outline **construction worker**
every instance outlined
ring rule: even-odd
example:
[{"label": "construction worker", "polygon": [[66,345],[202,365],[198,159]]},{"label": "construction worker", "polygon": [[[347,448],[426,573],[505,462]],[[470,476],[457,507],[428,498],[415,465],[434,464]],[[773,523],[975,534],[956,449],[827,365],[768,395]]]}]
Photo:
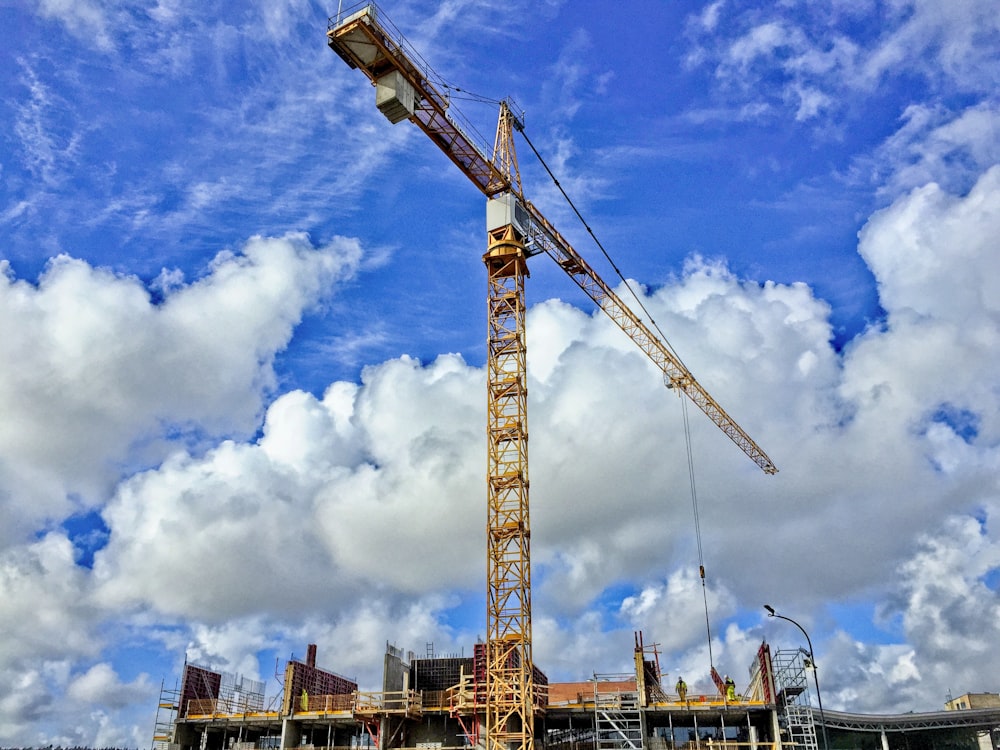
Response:
[{"label": "construction worker", "polygon": [[727,701],[735,701],[736,699],[735,682],[726,674],[725,681],[725,685],[726,697]]},{"label": "construction worker", "polygon": [[686,701],[687,690],[687,686],[681,675],[678,679],[675,688],[681,702]]}]

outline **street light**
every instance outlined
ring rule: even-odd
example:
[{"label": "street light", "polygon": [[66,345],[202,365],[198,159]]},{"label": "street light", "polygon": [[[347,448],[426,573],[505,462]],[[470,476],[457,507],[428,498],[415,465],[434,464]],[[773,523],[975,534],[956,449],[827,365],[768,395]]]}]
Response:
[{"label": "street light", "polygon": [[829,746],[821,695],[818,680],[818,668],[810,638],[807,632],[799,623],[792,619],[776,613],[772,606],[765,604],[764,607],[767,612],[769,617],[774,617],[785,620],[795,625],[802,633],[805,637],[809,648],[809,659],[813,668],[813,673],[816,689],[823,736],[824,750],[829,750]]}]

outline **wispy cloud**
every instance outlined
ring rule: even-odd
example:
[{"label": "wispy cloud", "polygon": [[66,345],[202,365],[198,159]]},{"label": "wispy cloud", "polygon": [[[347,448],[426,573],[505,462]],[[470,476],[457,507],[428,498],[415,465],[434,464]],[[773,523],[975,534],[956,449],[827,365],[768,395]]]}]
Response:
[{"label": "wispy cloud", "polygon": [[889,9],[884,6],[865,8],[814,6],[797,3],[774,6],[762,13],[716,3],[689,21],[687,28],[693,45],[686,58],[691,67],[711,65],[720,85],[734,98],[754,92],[773,103],[781,103],[797,120],[808,121],[847,107],[847,92],[873,92],[887,80],[916,74],[929,86],[983,95],[996,89],[997,69],[982,55],[1000,40],[1000,30],[992,4],[987,0],[943,6],[920,0]]},{"label": "wispy cloud", "polygon": [[43,17],[60,22],[67,32],[82,42],[95,45],[101,51],[111,51],[114,47],[114,41],[109,28],[112,24],[101,4],[86,0],[40,0],[37,4],[38,11]]},{"label": "wispy cloud", "polygon": [[913,103],[902,113],[899,129],[872,153],[858,160],[855,166],[855,177],[876,185],[883,196],[892,197],[934,181],[959,192],[969,189],[982,173],[1000,160],[1000,102],[986,101],[956,112],[940,106]]},{"label": "wispy cloud", "polygon": [[74,121],[72,109],[68,102],[50,88],[41,78],[32,61],[24,57],[17,59],[21,72],[19,82],[28,93],[27,99],[15,105],[16,116],[13,131],[19,140],[21,157],[30,175],[45,189],[59,188],[80,157],[82,134]]}]

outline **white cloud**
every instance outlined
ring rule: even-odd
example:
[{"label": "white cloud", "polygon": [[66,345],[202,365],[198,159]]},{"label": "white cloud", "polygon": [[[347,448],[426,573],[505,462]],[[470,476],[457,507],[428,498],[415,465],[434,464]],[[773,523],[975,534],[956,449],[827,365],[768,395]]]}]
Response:
[{"label": "white cloud", "polygon": [[[121,531],[98,556],[94,568],[106,600],[121,605],[153,607],[164,613],[215,622],[271,611],[336,614],[370,585],[392,592],[429,592],[442,584],[468,586],[477,574],[454,564],[455,559],[478,557],[482,517],[468,501],[479,494],[480,373],[447,355],[426,368],[405,357],[365,371],[363,388],[344,383],[333,384],[321,401],[297,391],[279,398],[267,412],[263,436],[257,444],[224,443],[200,459],[177,453],[156,470],[137,475],[124,484],[103,514],[110,528]],[[425,545],[430,534],[451,540],[447,545]],[[254,596],[247,596],[248,581],[253,581]]]},{"label": "white cloud", "polygon": [[91,587],[85,571],[75,564],[72,546],[66,538],[57,534],[49,534],[28,546],[7,548],[0,552],[0,599],[3,603],[0,613],[0,627],[5,635],[0,644],[0,670],[11,664],[32,664],[40,661],[91,656],[100,646],[88,624],[95,620],[96,609],[88,595]]},{"label": "white cloud", "polygon": [[37,7],[43,17],[54,19],[62,23],[68,33],[105,51],[112,50],[114,43],[108,28],[111,25],[107,16],[100,4],[86,0],[39,0]]},{"label": "white cloud", "polygon": [[[21,85],[29,91],[26,101],[15,104],[16,115],[12,130],[18,141],[20,156],[27,170],[38,183],[49,189],[57,187],[66,179],[69,166],[78,160],[82,134],[72,123],[68,124],[64,120],[66,110],[72,110],[72,105],[51,89],[33,67],[32,61],[20,57],[17,61],[22,71]],[[8,210],[8,221],[17,218],[29,209],[16,207]]]},{"label": "white cloud", "polygon": [[989,588],[983,580],[986,575],[1000,570],[1000,540],[993,525],[996,520],[997,507],[995,494],[987,516],[980,518],[958,516],[947,519],[939,533],[922,537],[919,552],[901,567],[902,587],[900,600],[903,607],[903,627],[908,636],[918,645],[922,656],[930,657],[937,670],[950,659],[969,682],[983,670],[983,659],[995,660],[993,645],[1000,634],[1000,593]]},{"label": "white cloud", "polygon": [[698,19],[703,29],[708,32],[714,31],[719,23],[719,18],[724,0],[716,0],[705,7],[698,17]]},{"label": "white cloud", "polygon": [[772,21],[753,27],[731,44],[728,50],[729,61],[745,72],[758,58],[770,58],[778,48],[788,46],[793,47],[802,44],[802,39],[796,39],[796,30],[785,28],[782,23]]},{"label": "white cloud", "polygon": [[1000,636],[1000,592],[987,586],[984,579],[1000,570],[1000,546],[995,527],[998,509],[997,493],[979,517],[954,515],[941,521],[939,529],[923,534],[913,555],[898,567],[898,587],[880,609],[878,617],[883,622],[897,622],[904,643],[888,645],[866,645],[841,634],[832,641],[824,661],[824,692],[831,707],[855,711],[902,712],[940,708],[949,692],[990,692],[996,689],[991,677],[1000,667],[993,645]]},{"label": "white cloud", "polygon": [[890,315],[911,313],[922,319],[972,327],[967,333],[974,336],[985,326],[995,324],[1000,308],[1000,265],[995,252],[995,238],[1000,235],[1000,165],[984,173],[969,193],[961,197],[948,194],[933,182],[915,190],[888,208],[875,214],[860,233],[860,251],[880,284],[880,301]]},{"label": "white cloud", "polygon": [[797,98],[799,103],[795,116],[796,121],[805,121],[816,117],[831,104],[831,98],[827,95],[817,89],[807,86],[797,85],[792,88],[792,92]]},{"label": "white cloud", "polygon": [[701,579],[696,564],[674,570],[666,581],[646,586],[638,595],[628,597],[622,601],[621,614],[627,621],[650,635],[655,635],[665,652],[674,653],[689,650],[696,644],[700,648],[707,635],[705,619],[705,599],[708,599],[708,612],[711,620],[717,623],[724,622],[736,613],[736,597],[722,585],[715,584],[711,585]]},{"label": "white cloud", "polygon": [[[101,662],[78,674],[71,674],[69,661],[26,664],[10,671],[0,670],[0,674],[9,688],[0,699],[0,739],[16,744],[28,744],[26,738],[38,743],[47,742],[67,746],[112,747],[138,746],[149,741],[150,727],[146,724],[149,708],[157,693],[144,674],[132,683],[123,683],[110,665]],[[132,713],[143,718],[136,723],[129,724],[121,719]],[[47,733],[42,727],[57,726],[55,733]]]},{"label": "white cloud", "polygon": [[0,741],[16,744],[45,740],[41,727],[56,724],[65,727],[60,738],[67,745],[96,745],[97,737],[114,738],[111,746],[134,745],[138,736],[115,723],[101,734],[92,725],[95,707],[117,714],[124,708],[140,703],[145,713],[154,694],[144,676],[127,685],[121,683],[108,664],[98,664],[78,675],[73,675],[74,665],[90,663],[109,644],[102,634],[101,621],[108,615],[92,600],[92,582],[85,570],[75,564],[72,544],[62,535],[50,534],[31,544],[3,549],[0,555],[0,629],[5,635],[0,642],[0,679],[7,688],[0,696]]},{"label": "white cloud", "polygon": [[14,742],[34,731],[35,723],[44,717],[54,700],[42,675],[37,669],[26,670],[20,669],[0,669],[0,676],[9,687],[0,698],[0,738],[10,742]]},{"label": "white cloud", "polygon": [[[936,90],[958,90],[980,96],[990,96],[998,84],[996,66],[991,64],[991,51],[1000,35],[1000,26],[991,0],[971,0],[943,5],[932,0],[909,0],[887,5],[863,6],[791,3],[774,4],[765,11],[715,3],[690,19],[686,29],[694,45],[685,58],[691,67],[712,64],[723,91],[736,96],[785,103],[799,121],[810,121],[848,106],[852,94],[873,92],[904,71],[909,75],[916,74]],[[857,32],[868,25],[875,31],[871,34]]]},{"label": "white cloud", "polygon": [[[879,281],[889,318],[838,358],[830,346],[829,308],[803,284],[746,283],[720,264],[692,258],[682,276],[643,300],[701,382],[772,455],[782,472],[767,478],[695,411],[692,426],[716,665],[739,675],[758,644],[761,631],[728,621],[740,609],[766,601],[795,609],[864,592],[906,594],[884,616],[902,619],[902,642],[883,647],[858,646],[847,633],[826,647],[844,663],[826,672],[832,702],[852,700],[877,709],[879,692],[851,687],[861,674],[892,687],[913,708],[936,705],[930,680],[946,674],[954,655],[937,642],[949,626],[978,627],[980,614],[965,605],[986,594],[981,580],[996,568],[996,543],[977,525],[959,521],[945,540],[921,539],[941,519],[996,505],[995,350],[970,346],[993,315],[991,236],[995,236],[997,173],[990,172],[964,197],[925,187],[871,218],[859,247]],[[251,675],[260,671],[258,652],[319,641],[331,668],[375,682],[382,644],[437,640],[442,648],[468,646],[479,627],[448,624],[463,592],[481,589],[483,582],[483,372],[450,354],[426,364],[404,357],[367,368],[360,383],[333,383],[321,399],[293,390],[268,405],[260,439],[224,441],[202,455],[179,452],[122,483],[102,514],[111,534],[91,573],[74,564],[71,544],[58,534],[6,553],[5,601],[12,623],[22,622],[29,592],[47,592],[53,632],[79,620],[82,642],[63,644],[64,660],[79,660],[101,648],[100,625],[111,616],[128,623],[178,623],[187,653]],[[635,628],[664,641],[667,672],[682,672],[694,690],[710,690],[681,418],[653,368],[603,316],[549,301],[529,312],[533,553],[539,665],[568,679],[574,669],[616,669]],[[55,263],[37,288],[7,278],[7,308],[53,316],[52,346],[78,374],[108,368],[108,347],[80,346],[84,333],[149,321],[162,345],[164,327],[154,316],[179,315],[199,357],[230,361],[228,338],[257,353],[245,360],[242,398],[196,418],[253,422],[263,370],[323,285],[307,272],[330,281],[353,266],[296,238],[251,241],[243,256],[221,255],[202,282],[170,282],[163,305],[153,309],[140,284],[68,260]],[[45,683],[72,692],[97,682],[114,698],[128,684],[97,661]],[[130,348],[149,352],[116,377],[126,393],[155,375],[159,360],[142,339]],[[980,560],[947,589],[947,572],[958,549]],[[227,341],[196,327],[205,311],[224,324]],[[977,413],[979,434],[963,433],[962,408]],[[47,630],[18,636],[44,654]],[[186,414],[186,401],[174,398],[166,415]],[[932,260],[953,257],[954,279]]]},{"label": "white cloud", "polygon": [[910,106],[901,114],[901,126],[869,157],[859,160],[857,169],[868,173],[861,176],[864,181],[878,184],[880,193],[890,199],[914,189],[937,183],[950,191],[965,192],[982,174],[995,164],[1000,153],[1000,112],[995,102],[983,102],[954,113],[939,106],[916,104]]},{"label": "white cloud", "polygon": [[94,665],[85,672],[73,678],[67,687],[66,694],[70,699],[89,706],[93,704],[99,705],[110,711],[118,710],[134,701],[136,692],[149,694],[153,692],[145,676],[133,683],[123,683],[111,665],[103,662]]},{"label": "white cloud", "polygon": [[275,388],[274,357],[286,346],[303,314],[329,294],[329,286],[352,275],[361,255],[356,241],[338,240],[317,251],[302,234],[277,239],[253,238],[240,253],[226,252],[217,256],[204,279],[170,290],[162,304],[154,304],[142,282],[62,255],[51,261],[36,285],[15,279],[6,260],[0,262],[0,320],[8,332],[0,343],[3,361],[18,364],[0,372],[0,403],[6,416],[0,428],[0,490],[20,502],[6,504],[8,516],[2,533],[12,538],[28,524],[67,512],[69,495],[78,495],[93,504],[117,479],[121,470],[162,460],[175,436],[197,441],[209,436],[253,434],[266,396]]},{"label": "white cloud", "polygon": [[905,68],[914,68],[933,78],[937,78],[964,91],[984,92],[995,88],[998,81],[995,66],[991,65],[991,50],[1000,34],[1000,22],[995,11],[995,5],[988,0],[972,0],[943,4],[928,0],[910,0],[894,4],[895,16],[889,30],[883,33],[862,67],[865,77],[874,80]]}]

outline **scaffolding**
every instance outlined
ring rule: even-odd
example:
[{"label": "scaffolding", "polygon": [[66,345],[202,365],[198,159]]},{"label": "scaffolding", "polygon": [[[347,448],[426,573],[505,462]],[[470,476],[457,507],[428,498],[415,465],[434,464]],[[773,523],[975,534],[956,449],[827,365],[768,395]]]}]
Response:
[{"label": "scaffolding", "polygon": [[[263,703],[256,695],[264,685],[186,663],[180,689],[162,683],[151,750],[460,750],[486,750],[482,730],[484,707],[474,701],[477,675],[485,673],[485,649],[480,643],[472,659],[472,675],[465,656],[435,657],[429,648],[424,660],[387,644],[382,692],[336,690],[337,674],[314,668],[315,648],[310,648],[306,663],[290,661],[299,677],[316,679],[301,683],[286,711],[219,711]],[[949,731],[966,731],[966,740],[1000,725],[1000,708],[883,716],[828,712],[822,717],[811,705],[809,668],[804,649],[772,653],[764,642],[750,671],[748,699],[735,703],[706,695],[642,704],[643,689],[657,680],[656,657],[641,644],[635,655],[637,674],[593,674],[592,680],[549,684],[538,670],[533,677],[544,712],[535,713],[538,750],[819,750],[818,733],[823,726],[844,732],[881,733],[884,747],[903,748],[914,731],[937,733],[944,745],[958,747]],[[443,690],[414,689],[415,681],[429,686],[446,685],[456,677],[460,682]],[[836,744],[846,748],[842,734]]]},{"label": "scaffolding", "polygon": [[234,673],[223,673],[219,691],[218,712],[234,714],[240,713],[259,712],[264,711],[265,683],[261,681],[256,681]]},{"label": "scaffolding", "polygon": [[180,689],[176,684],[171,688],[167,688],[165,680],[161,680],[160,696],[155,717],[153,738],[151,750],[168,750],[173,739],[173,729],[178,713],[180,697]]},{"label": "scaffolding", "polygon": [[436,691],[445,691],[463,682],[463,677],[473,675],[474,665],[474,657],[438,657],[430,656],[424,659],[416,659],[411,662],[412,687],[417,690],[429,692]]},{"label": "scaffolding", "polygon": [[772,660],[774,671],[774,679],[777,692],[777,704],[788,740],[802,750],[818,750],[817,734],[814,716],[809,700],[808,683],[803,655],[807,653],[800,649],[794,650],[779,650],[775,652]]},{"label": "scaffolding", "polygon": [[644,736],[638,691],[623,691],[617,685],[633,677],[629,675],[594,675],[595,750],[644,750]]}]

